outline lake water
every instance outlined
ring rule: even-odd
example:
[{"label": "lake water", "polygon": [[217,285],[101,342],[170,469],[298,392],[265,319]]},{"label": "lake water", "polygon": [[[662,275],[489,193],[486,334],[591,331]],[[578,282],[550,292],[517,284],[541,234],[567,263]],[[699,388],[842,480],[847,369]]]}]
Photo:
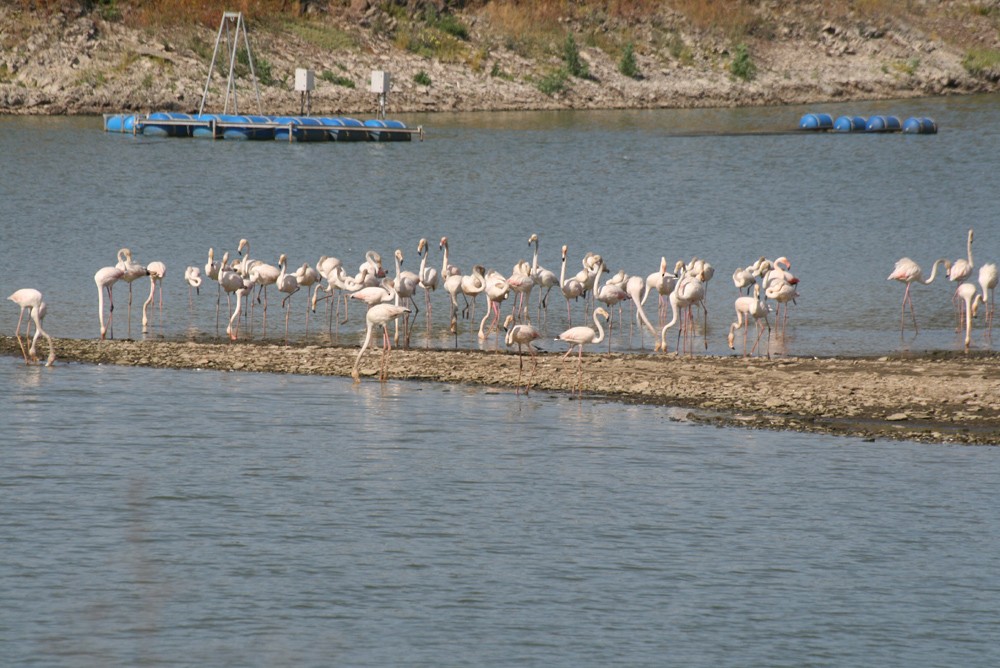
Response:
[{"label": "lake water", "polygon": [[[0,642],[6,664],[19,666],[530,665],[996,666],[999,522],[992,508],[1000,470],[996,450],[712,428],[685,423],[682,412],[540,393],[527,397],[460,386],[324,378],[56,364],[47,369],[0,357],[0,542]],[[250,238],[252,255],[270,261],[287,252],[293,266],[333,254],[353,268],[371,247],[388,259],[398,246],[415,269],[417,239],[450,237],[453,262],[465,269],[477,261],[504,271],[529,254],[527,237],[541,235],[541,264],[557,270],[563,242],[576,262],[589,249],[606,256],[612,269],[651,274],[660,261],[703,256],[718,269],[709,289],[709,352],[722,354],[735,291],[728,274],[761,255],[791,257],[802,293],[776,355],[879,354],[907,349],[957,349],[948,283],[923,286],[915,295],[922,331],[901,341],[898,323],[902,286],[884,280],[897,258],[964,257],[965,230],[976,228],[976,264],[996,259],[998,97],[829,105],[824,111],[932,116],[942,126],[939,136],[712,135],[742,129],[764,132],[792,127],[806,109],[486,114],[403,118],[427,126],[427,141],[402,145],[300,145],[154,140],[104,135],[95,118],[0,118],[0,293],[37,286],[51,306],[46,326],[56,336],[97,337],[95,271],[127,245],[141,262],[166,261],[164,323],[153,336],[215,335],[215,295],[204,289],[190,308],[182,269]],[[442,292],[437,293],[433,328],[420,343],[449,345]],[[565,325],[565,303],[557,296],[545,326],[553,336]],[[125,337],[126,289],[118,285],[115,333]],[[649,350],[649,340],[615,334],[617,350]],[[336,342],[355,344],[361,322],[355,312]],[[298,294],[291,337],[304,338],[304,302]],[[478,346],[464,322],[460,346]],[[993,343],[977,330],[973,346],[988,349]],[[135,283],[140,303],[149,284]]]}]

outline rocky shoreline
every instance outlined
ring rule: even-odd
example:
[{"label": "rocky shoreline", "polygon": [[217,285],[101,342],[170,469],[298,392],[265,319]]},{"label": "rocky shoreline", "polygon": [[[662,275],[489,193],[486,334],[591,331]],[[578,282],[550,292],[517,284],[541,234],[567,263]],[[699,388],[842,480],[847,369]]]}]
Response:
[{"label": "rocky shoreline", "polygon": [[[965,11],[912,13],[901,17],[832,13],[824,3],[749,3],[764,34],[743,36],[754,77],[734,76],[735,40],[665,8],[658,14],[628,22],[610,17],[559,16],[559,34],[581,34],[580,55],[590,75],[563,77],[554,88],[543,85],[562,65],[556,45],[539,54],[528,54],[500,31],[488,4],[457,15],[469,34],[450,51],[428,55],[417,48],[401,48],[402,23],[393,16],[381,15],[378,3],[354,2],[348,10],[300,19],[299,32],[271,29],[252,32],[256,56],[266,60],[272,81],[260,89],[264,113],[298,114],[302,103],[293,85],[295,68],[312,68],[318,77],[310,108],[316,115],[375,113],[375,98],[367,89],[371,70],[390,70],[394,81],[389,103],[389,115],[411,112],[720,107],[816,103],[994,92],[1000,89],[1000,68],[989,63],[970,68],[970,47],[998,42],[992,17],[960,2]],[[196,112],[201,102],[215,31],[199,25],[142,30],[83,9],[44,14],[4,5],[0,13],[0,114],[86,114],[163,111]],[[635,42],[636,76],[620,72],[620,52],[625,35]],[[221,111],[224,77],[213,87],[205,111]],[[252,98],[244,81],[244,110]],[[406,23],[410,30],[425,29],[416,20]],[[328,46],[332,34],[346,43]]]},{"label": "rocky shoreline", "polygon": [[[789,430],[877,439],[902,439],[922,442],[1000,445],[1000,405],[993,398],[1000,395],[1000,353],[940,353],[872,358],[787,358],[776,360],[730,357],[641,354],[585,354],[579,395],[576,361],[555,353],[540,353],[531,392],[546,392],[688,409],[686,419],[700,423],[756,429]],[[62,339],[56,341],[57,366],[68,363],[109,364],[166,368],[337,376],[349,377],[359,349],[355,348],[261,342],[218,343],[213,340],[145,341]],[[430,349],[394,349],[386,363],[390,381],[413,380],[491,386],[514,392],[518,383],[519,365],[517,353]],[[362,382],[377,382],[381,351],[368,351],[361,363]],[[4,336],[0,338],[0,353],[10,356],[22,355],[15,338]],[[526,355],[524,383],[531,364]]]}]

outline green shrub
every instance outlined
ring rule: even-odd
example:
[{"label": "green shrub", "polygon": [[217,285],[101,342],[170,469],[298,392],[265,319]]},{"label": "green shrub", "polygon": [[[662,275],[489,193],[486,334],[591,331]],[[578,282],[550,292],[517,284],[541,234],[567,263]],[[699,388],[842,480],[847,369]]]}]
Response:
[{"label": "green shrub", "polygon": [[757,69],[745,44],[740,44],[736,46],[735,51],[730,67],[730,72],[738,78],[748,82],[755,78]]},{"label": "green shrub", "polygon": [[563,59],[566,65],[566,71],[571,75],[576,77],[585,79],[590,77],[589,68],[588,64],[581,58],[578,47],[572,33],[567,35],[563,48]]},{"label": "green shrub", "polygon": [[321,79],[330,83],[347,88],[354,89],[356,86],[355,82],[348,77],[335,74],[329,70],[324,70],[320,76]]},{"label": "green shrub", "polygon": [[633,44],[630,42],[625,45],[625,47],[618,65],[619,72],[625,76],[635,79],[639,77],[639,71],[637,62],[635,57]]},{"label": "green shrub", "polygon": [[544,94],[550,96],[565,90],[568,76],[568,71],[564,68],[559,68],[546,75],[536,83],[537,88]]},{"label": "green shrub", "polygon": [[993,72],[997,72],[1000,67],[1000,51],[995,49],[979,48],[973,48],[967,53],[962,62],[964,68],[973,76],[979,76]]},{"label": "green shrub", "polygon": [[414,75],[413,80],[416,84],[424,86],[430,86],[432,82],[431,78],[424,70],[420,70]]}]

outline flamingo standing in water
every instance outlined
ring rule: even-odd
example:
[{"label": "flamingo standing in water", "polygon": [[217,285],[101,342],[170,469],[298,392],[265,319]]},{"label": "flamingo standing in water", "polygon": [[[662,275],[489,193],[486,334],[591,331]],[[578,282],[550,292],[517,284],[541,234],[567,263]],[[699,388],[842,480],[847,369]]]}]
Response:
[{"label": "flamingo standing in water", "polygon": [[192,289],[194,290],[196,294],[200,294],[200,287],[203,281],[199,267],[195,266],[186,266],[184,277],[185,281],[189,286],[189,306],[193,304]]},{"label": "flamingo standing in water", "polygon": [[547,298],[550,291],[554,286],[561,285],[559,278],[551,271],[542,267],[538,264],[539,244],[539,238],[537,234],[532,234],[528,241],[529,246],[534,245],[533,257],[531,269],[531,275],[534,280],[535,284],[539,286],[539,318],[544,308],[547,317]]},{"label": "flamingo standing in water", "polygon": [[886,280],[896,280],[906,284],[901,310],[901,336],[904,330],[906,306],[909,302],[915,333],[917,333],[918,329],[911,294],[911,284],[916,283],[929,284],[933,282],[936,276],[939,263],[944,265],[946,274],[951,269],[951,262],[944,258],[935,260],[930,277],[925,282],[920,266],[910,258],[904,257],[897,261],[893,270]]},{"label": "flamingo standing in water", "polygon": [[221,289],[227,296],[227,309],[231,304],[230,295],[236,294],[237,298],[236,308],[232,312],[227,325],[226,332],[232,342],[238,338],[238,320],[242,306],[242,297],[248,293],[251,285],[236,271],[227,265],[229,255],[227,251],[224,255],[218,273],[218,282]]},{"label": "flamingo standing in water", "polygon": [[148,264],[146,268],[150,278],[150,294],[143,306],[142,331],[145,334],[148,330],[147,308],[154,300],[154,296],[157,286],[160,286],[159,307],[159,316],[161,331],[162,329],[162,280],[165,276],[166,270],[165,264],[159,261],[155,261]]},{"label": "flamingo standing in water", "polygon": [[609,314],[603,307],[597,307],[593,313],[593,320],[597,331],[588,326],[576,326],[562,332],[556,340],[571,343],[570,347],[565,355],[564,359],[568,358],[574,347],[578,347],[578,379],[577,390],[581,392],[582,382],[582,354],[583,346],[587,344],[597,344],[603,341],[605,333],[598,317],[608,318]]},{"label": "flamingo standing in water", "polygon": [[566,301],[568,324],[572,324],[570,305],[569,301],[571,298],[575,300],[584,294],[585,290],[582,282],[573,277],[566,279],[566,267],[568,247],[564,244],[562,247],[562,259],[559,285]]},{"label": "flamingo standing in water", "polygon": [[958,313],[958,328],[961,328],[960,297],[958,293],[958,285],[967,279],[971,275],[974,268],[974,264],[972,252],[973,234],[973,230],[969,228],[967,236],[967,257],[956,259],[952,264],[948,272],[948,280],[956,283],[956,290],[953,296],[953,303]]},{"label": "flamingo standing in water", "polygon": [[217,286],[216,319],[216,335],[218,338],[219,328],[219,315],[220,309],[222,288],[218,281],[220,266],[214,260],[214,248],[210,247],[208,251],[208,257],[204,268],[207,279],[215,282]]},{"label": "flamingo standing in water", "polygon": [[963,283],[958,286],[956,291],[962,307],[962,316],[964,319],[965,333],[964,344],[966,351],[970,346],[971,338],[972,318],[975,317],[979,305],[983,300],[975,285],[971,283]]},{"label": "flamingo standing in water", "polygon": [[321,283],[322,277],[318,270],[313,268],[306,262],[296,270],[294,276],[298,286],[306,288],[307,304],[305,326],[305,333],[308,337],[309,316],[311,309],[308,297],[312,286]]},{"label": "flamingo standing in water", "polygon": [[529,392],[532,380],[537,364],[537,351],[532,342],[541,337],[541,333],[531,324],[518,324],[511,326],[514,322],[514,317],[511,313],[505,318],[504,327],[506,331],[505,344],[509,347],[514,344],[518,346],[519,368],[519,373],[516,388],[516,394],[519,393],[521,378],[523,370],[523,362],[522,347],[527,346],[533,362],[526,389],[526,396]]},{"label": "flamingo standing in water", "polygon": [[[47,310],[40,291],[30,288],[21,288],[7,298],[20,307],[19,318],[15,332],[15,336],[21,348],[25,363],[29,364],[37,361],[37,342],[40,336],[44,336],[47,340],[49,345],[49,355],[45,366],[51,366],[55,360],[54,347],[52,337],[42,329],[41,324]],[[25,310],[29,310],[29,318],[35,323],[35,332],[29,349],[26,353],[20,338],[20,327]],[[30,328],[30,324],[26,323],[25,332],[27,338]]]},{"label": "flamingo standing in water", "polygon": [[292,295],[300,289],[298,282],[294,274],[287,274],[287,258],[285,254],[281,254],[279,261],[279,275],[275,281],[275,285],[278,291],[286,295],[282,300],[282,306],[285,311],[285,345],[288,345],[288,327],[290,311],[290,299]]},{"label": "flamingo standing in water", "polygon": [[760,321],[762,317],[768,333],[767,354],[769,359],[771,327],[767,315],[768,310],[766,304],[760,300],[760,285],[754,282],[753,289],[753,296],[741,296],[736,299],[735,304],[737,319],[730,327],[727,341],[730,348],[735,350],[734,341],[734,333],[736,329],[743,329],[743,356],[747,357],[747,337],[750,318],[754,320],[757,331],[757,336],[754,344],[750,351],[751,356],[756,349],[763,332]]},{"label": "flamingo standing in water", "polygon": [[[678,337],[677,352],[680,352],[682,334],[687,330],[692,337],[695,329],[692,312],[694,306],[700,306],[704,313],[705,346],[707,349],[707,308],[704,303],[705,293],[705,286],[700,274],[699,275],[689,271],[678,280],[675,289],[668,295],[672,311],[672,319],[661,330],[659,343],[653,348],[667,352],[666,339],[666,333],[669,328],[677,324],[681,320],[678,330]],[[685,336],[685,344],[687,340]]]},{"label": "flamingo standing in water", "polygon": [[371,307],[366,314],[366,336],[355,362],[352,372],[352,377],[355,383],[360,383],[359,367],[361,359],[371,340],[373,328],[381,325],[383,332],[383,352],[380,364],[380,381],[384,382],[387,378],[387,367],[388,357],[391,347],[387,327],[388,323],[409,312],[409,309],[395,304],[387,303],[381,303]]},{"label": "flamingo standing in water", "polygon": [[[124,273],[120,268],[109,266],[98,270],[95,274],[94,279],[99,291],[99,309],[100,337],[103,341],[109,330],[113,339],[113,330],[112,326],[114,310],[112,288],[115,283],[122,278]],[[106,324],[103,316],[104,310],[103,299],[104,291],[107,291],[110,306],[108,319]]]},{"label": "flamingo standing in water", "polygon": [[986,323],[988,335],[991,335],[992,324],[994,309],[994,292],[998,282],[998,269],[996,264],[989,263],[982,266],[979,272],[978,281],[982,289],[982,301],[986,308]]},{"label": "flamingo standing in water", "polygon": [[131,323],[132,287],[132,282],[140,277],[148,275],[147,268],[133,260],[131,250],[127,248],[123,248],[118,251],[117,256],[118,260],[116,267],[123,272],[121,279],[125,281],[129,287],[129,296],[127,312],[127,337],[131,339]]},{"label": "flamingo standing in water", "polygon": [[425,307],[428,325],[430,327],[431,317],[431,308],[430,293],[436,290],[438,283],[438,272],[432,267],[427,267],[427,261],[429,250],[426,238],[421,238],[418,243],[417,254],[421,258],[418,273],[420,287],[424,290],[425,298]]},{"label": "flamingo standing in water", "polygon": [[[480,340],[486,339],[495,327],[499,335],[500,304],[508,298],[511,288],[506,278],[498,272],[492,270],[485,278],[484,290],[487,295],[487,311],[481,322],[478,334]],[[488,328],[484,333],[484,325],[491,315],[495,317]]]}]

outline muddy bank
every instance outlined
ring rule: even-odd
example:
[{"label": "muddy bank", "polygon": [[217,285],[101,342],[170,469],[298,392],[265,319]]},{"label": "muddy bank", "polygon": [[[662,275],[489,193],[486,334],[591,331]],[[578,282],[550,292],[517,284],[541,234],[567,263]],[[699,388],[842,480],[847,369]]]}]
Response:
[{"label": "muddy bank", "polygon": [[[779,360],[640,354],[585,354],[581,386],[583,397],[688,408],[690,420],[710,424],[945,443],[1000,444],[1000,354],[933,353],[924,355],[871,358],[786,358]],[[232,344],[203,341],[110,341],[59,339],[56,367],[74,362],[186,369],[349,376],[359,348],[241,342]],[[390,380],[416,380],[493,386],[513,391],[519,374],[517,353],[468,351],[394,349],[386,363]],[[576,359],[563,360],[560,353],[539,354],[531,392],[575,393],[578,381]],[[361,362],[362,382],[377,382],[382,352],[368,350]],[[0,353],[21,356],[15,338],[0,336]],[[526,355],[524,383],[532,366]]]}]

